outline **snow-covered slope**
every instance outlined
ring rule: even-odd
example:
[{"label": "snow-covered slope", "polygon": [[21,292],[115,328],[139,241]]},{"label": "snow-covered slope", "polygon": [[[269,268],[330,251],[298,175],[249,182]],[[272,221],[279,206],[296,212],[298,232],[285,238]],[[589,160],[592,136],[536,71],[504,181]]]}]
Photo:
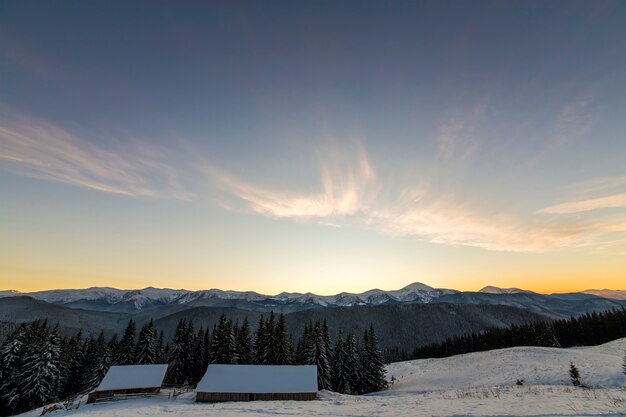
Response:
[{"label": "snow-covered slope", "polygon": [[606,298],[620,300],[626,300],[626,290],[613,290],[605,289],[601,290],[593,289],[583,291],[583,293],[588,294],[594,295]]},{"label": "snow-covered slope", "polygon": [[[390,364],[389,371],[397,380],[389,390],[362,396],[350,396],[320,391],[318,401],[287,401],[208,403],[193,403],[194,393],[188,393],[172,399],[168,390],[163,390],[161,397],[141,398],[94,404],[82,403],[78,409],[57,411],[48,415],[59,417],[127,417],[144,416],[163,417],[167,416],[194,417],[216,416],[225,417],[250,417],[276,415],[283,417],[326,416],[350,417],[373,416],[399,417],[404,416],[562,416],[626,416],[626,392],[623,388],[624,376],[620,371],[623,352],[626,347],[626,338],[596,347],[569,349],[516,348],[468,354],[450,358],[412,361]],[[580,369],[583,382],[604,387],[589,389],[571,387],[567,375],[569,361],[573,361]],[[41,408],[22,415],[26,417],[34,417],[42,414]],[[525,378],[524,386],[515,386],[516,378]]]},{"label": "snow-covered slope", "polygon": [[517,288],[503,288],[492,286],[486,286],[479,290],[480,293],[495,294],[510,294],[523,293],[527,293],[536,294],[530,291]]},{"label": "snow-covered slope", "polygon": [[623,387],[626,380],[626,376],[622,373],[622,365],[626,348],[626,337],[603,345],[593,347],[562,349],[538,347],[520,347],[472,353],[439,359],[427,359],[393,363],[388,366],[388,377],[393,376],[396,380],[391,391],[419,391],[443,389],[458,389],[470,387],[478,387],[509,386],[514,385],[517,379],[523,379],[526,385],[569,385],[569,363],[572,362],[579,368],[582,382],[591,386],[615,388]]}]

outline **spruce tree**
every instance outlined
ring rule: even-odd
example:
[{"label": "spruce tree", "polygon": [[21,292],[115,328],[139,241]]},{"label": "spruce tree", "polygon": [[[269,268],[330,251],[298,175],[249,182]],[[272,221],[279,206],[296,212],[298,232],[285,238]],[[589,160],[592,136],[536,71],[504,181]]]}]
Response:
[{"label": "spruce tree", "polygon": [[344,349],[346,356],[346,365],[349,371],[348,377],[350,384],[350,390],[349,394],[361,394],[363,391],[363,375],[361,365],[361,356],[360,348],[354,333],[350,333],[346,339],[344,345]]},{"label": "spruce tree", "polygon": [[28,345],[21,370],[17,380],[20,398],[19,403],[21,408],[26,409],[37,407],[57,399],[59,392],[59,384],[61,372],[61,365],[60,334],[58,324],[51,332],[45,322],[34,326],[32,334],[28,341]]},{"label": "spruce tree", "polygon": [[279,317],[278,322],[275,328],[273,343],[272,341],[274,356],[273,354],[272,363],[278,365],[285,365],[293,363],[291,355],[292,350],[291,343],[291,339],[287,332],[284,315],[281,313]]},{"label": "spruce tree", "polygon": [[267,342],[268,339],[266,325],[263,315],[261,315],[259,320],[259,324],[257,330],[255,338],[255,364],[269,364],[269,348]]},{"label": "spruce tree", "polygon": [[102,331],[98,338],[90,343],[90,350],[87,355],[88,359],[86,370],[84,388],[87,389],[93,389],[98,386],[108,371],[111,365],[111,356]]},{"label": "spruce tree", "polygon": [[194,340],[193,355],[194,371],[192,384],[195,385],[198,383],[206,371],[207,366],[208,364],[206,356],[206,350],[204,346],[205,340],[206,331],[204,329],[201,325]]},{"label": "spruce tree", "polygon": [[130,319],[123,336],[116,348],[116,350],[113,355],[113,365],[131,365],[135,363],[135,341],[136,325],[133,319]]},{"label": "spruce tree", "polygon": [[135,349],[135,357],[134,364],[153,364],[158,363],[158,341],[155,328],[154,330],[152,319],[149,323],[143,326],[140,332]]},{"label": "spruce tree", "polygon": [[234,346],[232,323],[226,318],[225,314],[222,314],[219,319],[217,326],[212,335],[212,344],[211,357],[212,363],[221,364],[230,364],[234,362],[233,354],[234,352]]},{"label": "spruce tree", "polygon": [[157,362],[158,364],[162,364],[167,363],[166,347],[164,341],[164,333],[162,329],[159,333],[159,335],[157,343]]},{"label": "spruce tree", "polygon": [[20,398],[18,387],[18,377],[27,348],[28,336],[30,329],[27,325],[22,324],[9,336],[0,349],[0,355],[3,368],[2,374],[2,380],[0,380],[0,402],[12,410],[17,406]]},{"label": "spruce tree", "polygon": [[178,324],[175,333],[174,338],[169,346],[168,353],[168,361],[169,365],[168,372],[168,382],[174,384],[183,384],[187,376],[186,373],[186,362],[188,357],[188,353],[185,349],[187,344],[187,326],[185,320],[181,319]]},{"label": "spruce tree", "polygon": [[241,327],[239,327],[236,333],[235,340],[235,360],[237,364],[249,364],[253,363],[253,358],[252,343],[250,333],[250,328],[249,323],[247,317],[246,317]]},{"label": "spruce tree", "polygon": [[569,373],[572,384],[577,387],[581,385],[580,378],[579,370],[578,369],[574,364],[573,362],[570,362],[570,366]]},{"label": "spruce tree", "polygon": [[340,332],[335,345],[332,363],[332,376],[331,383],[333,391],[340,393],[349,394],[353,394],[353,388],[350,377],[351,377],[351,371],[349,367],[347,357],[346,344]]},{"label": "spruce tree", "polygon": [[61,367],[63,386],[61,390],[61,397],[65,398],[75,393],[80,391],[81,376],[80,375],[84,360],[83,355],[83,348],[82,329],[77,334],[69,338],[63,350],[61,363]]},{"label": "spruce tree", "polygon": [[361,363],[363,372],[363,393],[379,391],[387,388],[388,384],[385,378],[385,374],[386,372],[383,359],[378,347],[377,337],[374,330],[373,324],[371,324],[369,330],[366,330],[364,334]]}]

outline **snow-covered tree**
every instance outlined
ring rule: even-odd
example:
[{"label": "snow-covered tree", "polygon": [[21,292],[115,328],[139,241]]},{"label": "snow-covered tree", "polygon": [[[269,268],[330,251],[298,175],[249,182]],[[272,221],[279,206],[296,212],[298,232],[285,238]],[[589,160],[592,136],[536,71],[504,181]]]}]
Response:
[{"label": "snow-covered tree", "polygon": [[292,346],[291,339],[286,329],[286,325],[284,315],[281,313],[275,328],[272,346],[273,346],[273,353],[272,364],[282,365],[292,364]]},{"label": "snow-covered tree", "polygon": [[341,393],[350,394],[354,393],[351,378],[351,371],[348,364],[348,354],[346,350],[346,343],[341,334],[339,334],[335,345],[332,363],[332,378],[331,382],[333,391]]},{"label": "snow-covered tree", "polygon": [[0,379],[0,404],[4,403],[5,407],[12,408],[19,402],[19,391],[17,385],[18,379],[18,375],[26,351],[28,340],[27,333],[28,329],[26,325],[22,324],[10,335],[0,349],[0,362],[2,365],[2,379]]},{"label": "snow-covered tree", "polygon": [[255,364],[270,364],[271,332],[272,329],[268,329],[265,322],[263,315],[261,315],[255,339],[255,353],[256,351],[255,360]]},{"label": "snow-covered tree", "polygon": [[175,384],[182,384],[189,380],[188,369],[188,365],[190,358],[191,352],[189,344],[188,327],[185,320],[181,319],[178,324],[174,338],[171,343],[168,354],[168,361],[169,365],[168,372],[168,382]]},{"label": "snow-covered tree", "polygon": [[135,363],[135,341],[136,325],[133,319],[130,319],[123,336],[116,348],[116,350],[113,354],[113,365],[131,365]]},{"label": "snow-covered tree", "polygon": [[32,338],[29,342],[19,375],[17,377],[17,384],[19,392],[19,403],[23,408],[28,409],[56,400],[59,393],[59,384],[61,376],[61,340],[58,324],[51,332],[45,322],[33,328]]},{"label": "snow-covered tree", "polygon": [[81,371],[84,363],[83,348],[82,329],[76,335],[71,337],[66,341],[62,350],[61,365],[62,385],[61,394],[61,398],[64,398],[81,390]]},{"label": "snow-covered tree", "polygon": [[350,394],[361,394],[363,391],[363,374],[361,364],[361,354],[357,340],[354,333],[350,333],[346,339],[344,344],[344,348],[346,355],[346,365],[349,371],[348,378],[350,382],[351,390]]},{"label": "snow-covered tree", "polygon": [[219,319],[218,323],[212,335],[212,340],[211,359],[212,363],[221,364],[229,364],[234,363],[234,359],[233,355],[234,351],[234,338],[232,326],[232,322],[226,318],[225,314],[222,314]]},{"label": "snow-covered tree", "polygon": [[108,371],[111,365],[111,356],[102,331],[96,341],[92,340],[89,345],[89,351],[87,355],[86,365],[84,378],[84,389],[92,389],[98,386]]},{"label": "snow-covered tree", "polygon": [[238,327],[236,332],[235,339],[235,362],[238,364],[249,364],[253,363],[253,353],[249,322],[248,321],[247,317],[246,317],[241,327]]},{"label": "snow-covered tree", "polygon": [[156,331],[154,328],[152,320],[143,326],[140,332],[135,349],[135,358],[134,363],[139,364],[153,364],[158,363],[158,341]]},{"label": "snow-covered tree", "polygon": [[363,393],[379,391],[387,388],[388,384],[385,378],[385,374],[386,372],[383,359],[378,347],[377,338],[372,324],[369,329],[365,331],[363,341],[362,356],[361,360],[363,376]]}]

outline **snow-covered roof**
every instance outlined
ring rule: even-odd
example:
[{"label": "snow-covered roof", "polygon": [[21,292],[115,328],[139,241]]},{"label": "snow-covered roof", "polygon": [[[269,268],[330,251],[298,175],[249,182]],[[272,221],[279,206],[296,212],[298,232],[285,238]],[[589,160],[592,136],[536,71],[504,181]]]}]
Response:
[{"label": "snow-covered roof", "polygon": [[294,366],[288,365],[223,365],[215,364],[209,366],[204,376],[196,388],[196,392],[235,393],[308,393],[317,392],[317,365],[311,365]]},{"label": "snow-covered roof", "polygon": [[153,365],[136,365],[112,366],[96,389],[96,391],[104,391],[128,389],[141,388],[153,388],[161,386],[167,370],[168,364],[155,364]]}]

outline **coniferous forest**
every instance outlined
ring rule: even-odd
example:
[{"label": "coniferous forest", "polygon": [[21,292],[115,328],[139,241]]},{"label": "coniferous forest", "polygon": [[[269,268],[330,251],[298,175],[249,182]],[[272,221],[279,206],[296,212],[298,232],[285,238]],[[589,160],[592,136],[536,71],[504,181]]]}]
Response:
[{"label": "coniferous forest", "polygon": [[97,337],[84,337],[82,332],[70,337],[62,336],[57,325],[51,326],[45,321],[23,324],[11,333],[0,349],[0,415],[11,415],[90,390],[98,386],[111,365],[119,365],[169,363],[166,384],[193,386],[199,382],[209,364],[265,364],[270,365],[313,364],[318,366],[318,388],[349,394],[362,394],[387,388],[384,365],[373,326],[358,337],[354,334],[338,335],[333,346],[326,321],[307,324],[296,343],[286,329],[284,316],[271,313],[267,318],[261,317],[256,332],[252,333],[247,318],[242,323],[234,322],[223,315],[212,329],[206,329],[190,321],[181,320],[171,341],[165,342],[163,332],[158,332],[151,321],[138,330],[134,321],[130,320],[123,335],[106,339],[102,333]]},{"label": "coniferous forest", "polygon": [[606,312],[585,314],[579,317],[546,322],[536,322],[524,325],[513,325],[507,328],[495,328],[479,333],[473,333],[449,338],[442,342],[418,347],[411,352],[389,349],[385,350],[384,355],[387,362],[417,359],[446,357],[459,354],[520,346],[569,347],[599,345],[619,338],[626,337],[626,309],[604,311]]}]

